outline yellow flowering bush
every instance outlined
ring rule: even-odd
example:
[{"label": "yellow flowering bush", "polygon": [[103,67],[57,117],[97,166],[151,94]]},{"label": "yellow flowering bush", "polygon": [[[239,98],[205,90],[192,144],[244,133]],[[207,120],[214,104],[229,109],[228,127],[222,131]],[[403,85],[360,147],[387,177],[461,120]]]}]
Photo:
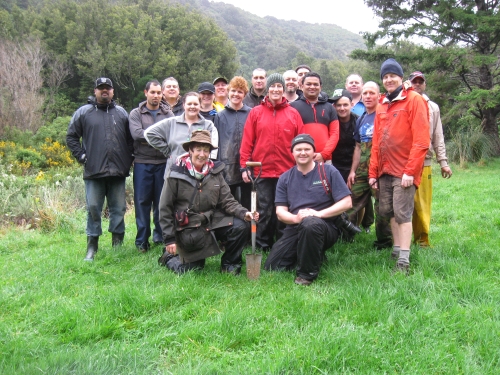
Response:
[{"label": "yellow flowering bush", "polygon": [[46,138],[44,143],[41,147],[41,154],[45,156],[47,163],[49,167],[61,167],[74,165],[75,161],[67,147],[61,144],[57,141],[53,142],[51,138]]},{"label": "yellow flowering bush", "polygon": [[6,141],[0,140],[0,157],[4,158],[15,153],[16,145],[14,142],[10,141]]}]

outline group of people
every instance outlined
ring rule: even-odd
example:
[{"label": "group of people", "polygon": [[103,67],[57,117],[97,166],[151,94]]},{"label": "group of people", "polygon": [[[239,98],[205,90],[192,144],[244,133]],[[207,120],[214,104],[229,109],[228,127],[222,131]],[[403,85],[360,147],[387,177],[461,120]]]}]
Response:
[{"label": "group of people", "polygon": [[[104,199],[108,204],[113,247],[121,245],[124,237],[125,181],[133,162],[134,201],[137,232],[135,244],[140,253],[151,248],[150,240],[165,247],[158,262],[177,273],[203,268],[206,258],[221,253],[221,272],[239,274],[242,266],[242,253],[250,237],[250,221],[257,221],[256,246],[269,253],[264,267],[268,270],[296,270],[295,284],[309,285],[317,278],[327,250],[340,238],[352,241],[355,231],[368,231],[375,221],[376,248],[391,248],[396,270],[408,272],[412,229],[415,243],[429,247],[430,208],[432,185],[430,164],[434,148],[444,178],[453,174],[447,163],[439,107],[424,94],[426,82],[422,72],[413,72],[405,83],[402,67],[394,60],[389,59],[381,65],[381,79],[387,93],[382,95],[376,82],[364,82],[358,74],[347,76],[345,89],[337,89],[331,97],[322,90],[322,78],[305,64],[293,70],[269,75],[261,68],[253,70],[250,90],[246,80],[238,75],[229,81],[223,77],[199,84],[197,92],[189,92],[181,97],[178,81],[172,77],[147,83],[144,92],[146,100],[128,114],[113,101],[113,82],[108,78],[97,78],[94,89],[95,99],[76,111],[68,127],[67,144],[76,159],[83,165],[87,205],[87,261],[92,261],[97,253]],[[255,181],[257,196],[257,211],[250,212],[251,179]],[[247,168],[247,162],[260,162],[262,167]],[[151,210],[153,214],[154,229],[151,234]]]}]

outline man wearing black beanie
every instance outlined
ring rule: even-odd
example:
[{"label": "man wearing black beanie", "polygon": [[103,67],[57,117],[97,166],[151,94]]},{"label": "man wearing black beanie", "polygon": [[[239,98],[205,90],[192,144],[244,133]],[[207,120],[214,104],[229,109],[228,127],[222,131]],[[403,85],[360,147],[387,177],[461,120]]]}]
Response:
[{"label": "man wearing black beanie", "polygon": [[408,273],[409,269],[409,260],[412,231],[412,217],[415,191],[420,182],[425,156],[430,145],[429,126],[429,115],[427,105],[424,99],[411,88],[411,84],[403,84],[403,69],[397,61],[391,58],[384,61],[381,67],[381,77],[384,87],[387,91],[376,111],[369,172],[369,184],[379,191],[379,211],[382,216],[389,217],[394,241],[393,245],[392,258],[397,259],[396,270]]}]

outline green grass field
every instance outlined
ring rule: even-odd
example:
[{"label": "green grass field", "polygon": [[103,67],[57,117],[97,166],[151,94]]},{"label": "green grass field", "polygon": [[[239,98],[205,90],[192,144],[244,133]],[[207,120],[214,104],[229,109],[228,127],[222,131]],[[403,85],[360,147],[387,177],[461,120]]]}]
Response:
[{"label": "green grass field", "polygon": [[411,275],[393,274],[389,251],[377,252],[371,246],[375,234],[360,234],[354,244],[336,244],[328,253],[328,263],[322,268],[319,279],[310,287],[296,286],[293,273],[263,273],[257,281],[219,273],[219,258],[210,258],[204,271],[177,276],[156,264],[161,251],[158,246],[146,254],[139,254],[134,247],[135,227],[133,216],[129,214],[125,246],[117,250],[111,248],[109,232],[101,237],[100,248],[94,263],[83,262],[86,244],[84,212],[74,213],[82,218],[79,232],[46,233],[9,228],[2,231],[0,245],[0,374],[384,374],[500,374],[500,196],[498,187],[500,164],[499,159],[463,170],[455,166],[452,180],[443,180],[434,169],[434,196],[431,240],[433,248],[412,250]]}]

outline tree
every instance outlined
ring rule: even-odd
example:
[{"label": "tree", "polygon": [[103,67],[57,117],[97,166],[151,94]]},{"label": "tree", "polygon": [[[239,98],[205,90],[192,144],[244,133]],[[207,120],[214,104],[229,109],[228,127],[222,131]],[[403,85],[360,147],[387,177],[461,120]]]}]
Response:
[{"label": "tree", "polygon": [[[45,0],[25,11],[17,11],[20,15],[0,13],[0,35],[5,34],[10,38],[22,38],[29,34],[39,36],[53,60],[63,64],[71,76],[55,77],[48,74],[46,78],[55,78],[61,85],[52,86],[57,89],[56,96],[62,94],[79,103],[84,103],[92,90],[94,80],[101,75],[113,79],[116,99],[129,110],[138,104],[134,98],[143,91],[142,82],[144,77],[155,77],[160,80],[172,75],[177,78],[183,91],[194,89],[200,82],[213,80],[218,75],[231,77],[237,69],[235,45],[218,26],[204,15],[176,4],[171,4],[161,0],[121,0],[104,2],[97,0]],[[29,30],[19,35],[15,35],[14,23],[19,28]]]},{"label": "tree", "polygon": [[0,133],[4,131],[6,127],[15,127],[22,130],[36,131],[42,125],[41,120],[41,109],[44,101],[44,97],[41,91],[43,83],[42,70],[47,57],[39,39],[30,39],[26,40],[22,43],[18,43],[0,38]]},{"label": "tree", "polygon": [[372,34],[368,33],[364,35],[369,48],[373,49],[376,41],[384,38],[388,39],[388,44],[396,45],[401,37],[407,38],[412,37],[423,38],[431,41],[434,47],[426,49],[427,61],[432,58],[434,69],[450,79],[460,81],[460,90],[455,97],[457,105],[466,106],[471,114],[480,120],[482,131],[490,137],[496,145],[496,153],[500,155],[500,141],[497,121],[500,113],[500,57],[498,50],[500,39],[500,0],[412,0],[408,1],[394,0],[365,0],[366,4],[373,9],[375,15],[381,18],[378,31]]}]

